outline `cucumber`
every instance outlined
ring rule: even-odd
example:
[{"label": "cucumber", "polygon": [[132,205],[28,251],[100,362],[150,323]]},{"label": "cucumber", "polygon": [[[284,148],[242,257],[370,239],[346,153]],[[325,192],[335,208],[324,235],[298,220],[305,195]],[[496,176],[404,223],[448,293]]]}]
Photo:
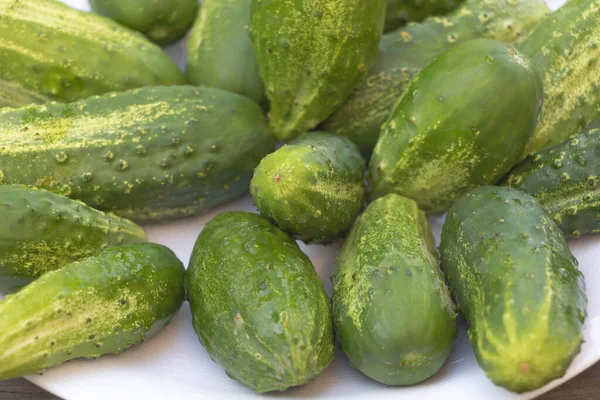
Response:
[{"label": "cucumber", "polygon": [[[396,193],[414,199],[424,211],[441,212],[447,209],[453,201],[474,187],[495,183],[515,165],[535,128],[542,103],[543,93],[541,79],[527,58],[510,46],[493,40],[479,39],[455,46],[440,56],[419,73],[396,104],[388,120],[384,125],[370,162],[370,182],[372,199],[391,193]],[[490,96],[490,93],[502,93],[502,96]]]},{"label": "cucumber", "polygon": [[263,159],[255,170],[250,189],[255,204],[261,213],[271,219],[280,227],[307,243],[315,242],[329,243],[351,228],[362,207],[365,190],[363,175],[365,168],[365,162],[356,146],[348,139],[341,136],[322,132],[311,132],[301,136]]},{"label": "cucumber", "polygon": [[249,28],[251,19],[252,0],[204,0],[197,19],[190,33],[187,43],[187,51],[188,59],[186,69],[187,77],[193,85],[213,87],[247,96],[263,106],[267,103],[264,85],[259,75],[257,62],[250,38]]},{"label": "cucumber", "polygon": [[569,0],[564,6],[541,22],[520,45],[520,49],[528,56],[543,77],[545,96],[545,105],[539,125],[531,141],[525,150],[523,156],[564,141],[568,137],[581,132],[587,125],[600,116],[600,71],[598,61],[600,57],[600,0]]},{"label": "cucumber", "polygon": [[0,70],[0,104],[21,107],[47,98],[60,101],[72,101],[112,91],[120,91],[150,85],[168,85],[185,83],[184,77],[171,59],[158,47],[150,42],[142,35],[125,28],[114,22],[98,15],[75,10],[55,0],[0,0],[0,37],[5,38],[0,43],[0,61],[3,66]]},{"label": "cucumber", "polygon": [[537,198],[545,212],[550,216],[567,236],[578,237],[584,234],[600,232],[600,198],[597,191],[600,186],[600,162],[597,156],[597,150],[600,146],[600,130],[590,130],[583,134],[574,136],[566,141],[531,155],[513,169],[506,178],[504,183]]},{"label": "cucumber", "polygon": [[386,0],[328,0],[313,1],[297,0],[253,0],[251,24],[251,36],[261,76],[265,84],[270,106],[270,126],[277,139],[288,140],[312,129],[324,120],[350,95],[355,87],[363,80],[376,59],[378,43],[382,34],[385,16]]},{"label": "cucumber", "polygon": [[131,345],[139,343],[155,334],[168,324],[184,300],[184,266],[168,248],[154,244],[136,244],[114,247],[106,250],[97,256],[73,263],[61,269],[47,273],[15,294],[9,295],[0,303],[0,381],[26,375],[35,374],[73,359],[82,358],[96,358],[102,355],[119,353]]},{"label": "cucumber", "polygon": [[396,29],[408,22],[415,21],[419,22],[429,16],[446,14],[453,9],[459,6],[463,0],[387,0],[386,18],[385,27],[385,33]]},{"label": "cucumber", "polygon": [[95,97],[68,104],[53,103],[39,106],[0,110],[0,171],[6,184],[19,183],[43,188],[84,202],[92,207],[140,222],[158,221],[200,214],[213,207],[247,193],[253,170],[263,157],[274,149],[274,142],[259,106],[245,97],[215,89],[186,86],[149,87]]},{"label": "cucumber", "polygon": [[333,287],[333,317],[340,344],[353,366],[371,378],[387,385],[411,385],[423,381],[436,373],[447,359],[457,334],[456,315],[451,297],[438,264],[434,240],[425,216],[414,201],[391,194],[371,203],[347,237],[337,257],[336,264],[332,277]]},{"label": "cucumber", "polygon": [[171,0],[165,1],[143,0],[88,0],[93,11],[116,21],[122,25],[142,33],[152,41],[160,45],[168,45],[176,42],[182,38],[193,24],[198,6],[198,0]]},{"label": "cucumber", "polygon": [[141,242],[147,240],[143,229],[129,221],[91,208],[80,202],[43,190],[30,189],[21,185],[0,185],[0,214],[3,220],[3,228],[0,234],[0,290],[27,283],[49,271],[57,269],[77,260],[97,254],[106,247],[121,244]]},{"label": "cucumber", "polygon": [[563,375],[582,344],[582,328],[586,313],[586,301],[583,277],[560,229],[543,211],[537,200],[512,188],[504,187],[479,187],[457,200],[450,210],[443,227],[440,249],[442,266],[460,311],[469,326],[469,337],[479,364],[494,383],[515,392],[534,390]]},{"label": "cucumber", "polygon": [[387,120],[395,102],[403,93],[413,77],[436,57],[456,44],[479,38],[494,39],[509,43],[514,42],[539,21],[550,11],[542,0],[524,0],[504,1],[468,0],[453,12],[444,18],[435,17],[418,24],[413,23],[396,32],[390,33],[382,37],[377,58],[366,79],[342,105],[321,125],[320,129],[341,134],[349,138],[357,144],[365,157],[369,158],[379,136],[382,124]]},{"label": "cucumber", "polygon": [[223,366],[230,377],[257,392],[279,391],[308,382],[324,371],[333,358],[334,348],[330,301],[309,259],[299,248],[295,241],[262,216],[243,212],[229,212],[221,214],[207,224],[197,240],[190,261],[186,283],[195,331],[211,358]]}]

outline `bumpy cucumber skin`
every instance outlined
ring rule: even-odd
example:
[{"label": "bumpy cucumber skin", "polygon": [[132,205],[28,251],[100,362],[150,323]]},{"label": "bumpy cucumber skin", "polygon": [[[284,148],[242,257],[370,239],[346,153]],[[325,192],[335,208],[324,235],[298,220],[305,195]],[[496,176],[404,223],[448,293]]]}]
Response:
[{"label": "bumpy cucumber skin", "polygon": [[97,256],[73,263],[59,270],[47,273],[18,292],[8,296],[0,304],[0,381],[31,374],[39,373],[49,368],[77,358],[96,358],[102,355],[118,353],[130,346],[144,341],[167,325],[180,307],[184,299],[184,266],[168,248],[159,245],[147,243],[114,247],[106,250]]},{"label": "bumpy cucumber skin", "polygon": [[[109,92],[150,85],[183,84],[185,79],[173,61],[157,46],[148,41],[145,37],[101,16],[75,10],[55,0],[0,0],[0,37],[11,38],[0,43],[0,60],[3,66],[0,72],[0,86],[10,87],[11,95],[0,103],[12,103],[11,106],[18,107],[30,104],[29,93],[35,93],[38,97],[64,101],[71,101]],[[7,89],[1,89],[0,94]]]},{"label": "bumpy cucumber skin", "polygon": [[369,158],[379,136],[382,124],[386,121],[395,103],[402,94],[413,77],[436,57],[456,44],[479,38],[495,39],[508,43],[514,42],[550,12],[542,0],[517,0],[513,1],[481,0],[468,0],[453,12],[444,18],[435,17],[418,24],[414,23],[382,37],[377,58],[366,79],[342,105],[321,125],[321,129],[342,134],[356,143],[365,157]]},{"label": "bumpy cucumber skin", "polygon": [[197,240],[190,262],[186,282],[194,328],[201,342],[212,358],[223,366],[230,377],[258,392],[279,391],[308,382],[324,371],[333,358],[334,348],[330,301],[309,259],[299,248],[295,241],[263,216],[242,212],[229,212],[220,215],[207,224]]},{"label": "bumpy cucumber skin", "polygon": [[44,190],[30,189],[21,185],[0,185],[0,211],[3,227],[0,237],[0,282],[19,284],[26,283],[49,271],[55,270],[80,259],[97,254],[106,247],[123,244],[142,242],[147,239],[143,229],[130,221],[93,209],[82,203]]},{"label": "bumpy cucumber skin", "polygon": [[315,242],[329,243],[351,228],[362,207],[365,191],[364,177],[365,162],[356,146],[348,138],[324,132],[311,132],[301,136],[263,159],[255,170],[250,189],[255,204],[261,213],[271,219],[280,227],[307,243]]},{"label": "bumpy cucumber skin", "polygon": [[387,0],[386,18],[385,27],[385,33],[394,30],[411,21],[419,22],[430,16],[446,14],[453,9],[459,6],[464,0]]},{"label": "bumpy cucumber skin", "polygon": [[84,202],[90,206],[141,222],[158,221],[200,214],[213,207],[247,193],[253,170],[263,157],[274,149],[274,143],[261,108],[248,98],[215,89],[186,86],[149,87],[91,98],[68,104],[51,104],[0,111],[0,174],[2,183],[19,183],[43,188]]},{"label": "bumpy cucumber skin", "polygon": [[413,201],[394,194],[390,194],[371,203],[346,239],[336,261],[336,266],[332,276],[333,288],[333,318],[341,346],[349,358],[352,365],[371,378],[388,385],[410,385],[423,381],[436,373],[448,357],[457,334],[456,315],[450,294],[439,266],[433,237],[424,214]]},{"label": "bumpy cucumber skin", "polygon": [[312,129],[324,120],[345,100],[365,77],[376,58],[380,38],[382,34],[385,16],[386,0],[326,0],[316,1],[294,0],[253,0],[251,35],[260,73],[266,87],[266,93],[270,103],[270,125],[277,139],[288,140]]},{"label": "bumpy cucumber skin", "polygon": [[529,144],[523,153],[523,157],[544,148],[561,142],[571,136],[582,132],[584,128],[600,115],[600,70],[598,61],[600,57],[600,0],[569,0],[564,6],[549,16],[534,29],[519,47],[529,57],[543,78],[545,95],[545,102],[541,120]]},{"label": "bumpy cucumber skin", "polygon": [[591,130],[583,134],[574,136],[566,141],[531,155],[513,169],[506,178],[504,183],[537,198],[545,212],[550,216],[567,236],[578,237],[583,234],[600,232],[600,199],[598,191],[600,186],[600,162],[598,158],[598,151],[600,147],[600,130]]},{"label": "bumpy cucumber skin", "polygon": [[[427,212],[440,212],[446,210],[454,200],[474,187],[495,183],[515,165],[535,128],[541,108],[543,96],[541,79],[527,58],[508,45],[493,40],[477,39],[454,47],[440,56],[419,73],[396,104],[382,131],[370,162],[370,186],[372,198],[377,198],[389,193],[397,193],[413,199]],[[503,93],[502,97],[490,96],[490,93]]]},{"label": "bumpy cucumber skin", "polygon": [[7,107],[19,107],[30,104],[42,104],[50,101],[49,98],[33,91],[27,90],[17,84],[5,81],[1,81],[0,84],[0,108]]},{"label": "bumpy cucumber skin", "polygon": [[142,33],[155,43],[162,45],[168,45],[176,42],[184,36],[192,25],[198,8],[198,0],[176,0],[160,1],[138,0],[89,0],[90,5],[93,11],[112,19],[129,28]]},{"label": "bumpy cucumber skin", "polygon": [[262,105],[267,105],[267,100],[264,85],[259,75],[257,63],[249,32],[251,18],[252,0],[204,0],[195,23],[190,33],[187,43],[187,52],[188,58],[186,70],[187,76],[190,82],[195,85],[213,87],[247,96]]},{"label": "bumpy cucumber skin", "polygon": [[440,250],[442,267],[460,311],[469,325],[469,337],[479,364],[494,383],[515,392],[534,390],[563,375],[580,348],[587,301],[584,292],[584,279],[577,267],[577,261],[570,252],[563,234],[550,217],[545,214],[537,200],[512,188],[506,187],[479,187],[457,200],[450,210],[443,228]]}]

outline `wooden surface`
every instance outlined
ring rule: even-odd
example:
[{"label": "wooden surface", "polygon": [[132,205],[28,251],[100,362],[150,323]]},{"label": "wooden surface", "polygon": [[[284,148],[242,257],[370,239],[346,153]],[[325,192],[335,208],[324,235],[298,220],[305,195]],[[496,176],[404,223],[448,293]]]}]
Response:
[{"label": "wooden surface", "polygon": [[[542,400],[591,400],[600,399],[600,362],[575,378],[543,396],[538,399]],[[0,400],[58,400],[58,398],[42,390],[24,379],[16,379],[4,382],[0,382]]]}]

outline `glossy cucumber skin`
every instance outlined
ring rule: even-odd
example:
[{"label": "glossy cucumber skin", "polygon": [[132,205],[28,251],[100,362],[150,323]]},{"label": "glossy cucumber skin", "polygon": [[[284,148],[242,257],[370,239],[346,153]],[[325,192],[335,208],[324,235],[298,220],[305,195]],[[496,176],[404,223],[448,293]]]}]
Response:
[{"label": "glossy cucumber skin", "polygon": [[146,240],[145,232],[133,222],[93,209],[82,203],[44,190],[30,189],[21,185],[0,185],[0,215],[2,215],[2,228],[0,232],[0,290],[7,285],[20,285],[35,279],[47,272],[58,269],[75,261],[97,254],[106,247],[130,243],[142,242]]},{"label": "glossy cucumber skin", "polygon": [[385,32],[392,31],[411,21],[419,22],[430,16],[446,14],[454,8],[458,7],[463,0],[387,0]]},{"label": "glossy cucumber skin", "polygon": [[582,132],[587,125],[600,116],[600,70],[598,61],[600,57],[600,0],[569,0],[565,5],[542,21],[518,47],[529,57],[543,78],[545,95],[545,102],[540,122],[531,141],[523,153],[523,157],[544,148],[561,142],[571,136]]},{"label": "glossy cucumber skin", "polygon": [[515,189],[506,187],[479,187],[457,200],[450,210],[443,227],[440,249],[442,266],[459,309],[469,325],[469,337],[479,364],[494,383],[515,392],[534,390],[563,375],[574,357],[579,351],[582,340],[582,328],[586,313],[585,283],[561,231],[550,217],[545,214],[537,200]]},{"label": "glossy cucumber skin", "polygon": [[229,376],[257,392],[279,391],[311,381],[324,370],[333,359],[334,349],[330,301],[309,259],[299,248],[295,241],[263,216],[242,212],[230,212],[221,214],[207,224],[197,240],[190,262],[186,282],[194,328],[202,344],[214,360],[223,366]]},{"label": "glossy cucumber skin", "polygon": [[369,158],[380,134],[382,124],[386,121],[395,103],[404,92],[412,79],[435,58],[457,44],[480,38],[494,39],[508,43],[513,43],[550,12],[542,0],[520,0],[512,1],[480,0],[468,0],[447,16],[430,18],[421,23],[413,23],[382,37],[377,58],[367,77],[348,99],[321,125],[320,129],[341,134],[349,138],[359,146],[364,156]]},{"label": "glossy cucumber skin", "polygon": [[255,204],[261,213],[271,219],[281,228],[307,243],[315,242],[327,243],[332,241],[349,230],[362,208],[365,191],[364,177],[365,162],[356,146],[345,137],[324,132],[308,132],[264,158],[255,170],[250,189]]},{"label": "glossy cucumber skin", "polygon": [[41,372],[49,368],[77,358],[96,358],[102,355],[119,353],[131,345],[142,342],[165,327],[180,307],[184,299],[184,279],[185,271],[183,265],[169,249],[159,245],[146,243],[113,247],[94,257],[73,263],[59,270],[49,272],[16,293],[8,296],[0,303],[0,381]]},{"label": "glossy cucumber skin", "polygon": [[113,91],[121,91],[141,86],[181,84],[186,81],[173,61],[158,47],[141,35],[103,17],[73,9],[55,0],[0,0],[0,36],[8,39],[0,43],[0,61],[3,66],[0,73],[0,94],[10,89],[10,95],[0,100],[0,104],[8,103],[15,108],[31,104],[31,98],[47,98],[60,101],[72,101]]},{"label": "glossy cucumber skin", "polygon": [[[384,125],[370,162],[370,187],[372,199],[391,193],[396,193],[414,199],[425,212],[444,212],[453,201],[474,187],[495,183],[515,165],[535,128],[541,108],[543,96],[541,79],[527,58],[510,46],[493,40],[477,39],[454,47],[438,57],[418,74],[394,107],[389,119]],[[489,94],[502,92],[504,96],[498,97]]]},{"label": "glossy cucumber skin", "polygon": [[248,98],[215,89],[186,86],[163,87],[149,87],[91,98],[68,104],[52,104],[0,111],[0,168],[4,183],[18,183],[39,187],[83,201],[89,206],[140,222],[160,221],[200,214],[217,205],[236,198],[247,192],[253,169],[275,146],[260,107]]},{"label": "glossy cucumber skin", "polygon": [[185,35],[193,23],[198,7],[198,0],[175,0],[161,1],[139,0],[89,0],[92,10],[102,15],[112,19],[129,28],[142,33],[152,41],[161,45],[167,45],[177,42]]},{"label": "glossy cucumber skin", "polygon": [[338,254],[332,278],[333,286],[333,317],[341,347],[349,358],[352,365],[371,378],[387,385],[412,385],[427,379],[436,373],[448,357],[457,334],[456,313],[437,260],[437,249],[425,215],[413,201],[394,194],[390,194],[371,203],[347,237],[341,250]]},{"label": "glossy cucumber skin", "polygon": [[600,148],[600,130],[595,129],[572,137],[564,142],[542,150],[529,156],[513,169],[505,179],[504,183],[536,198],[540,203],[545,212],[550,216],[567,236],[577,237],[584,234],[600,232],[600,199],[598,191],[600,184],[600,162],[598,156]]},{"label": "glossy cucumber skin", "polygon": [[252,0],[204,0],[199,12],[198,17],[191,31],[186,45],[188,58],[186,70],[187,76],[190,82],[195,85],[213,87],[240,94],[251,98],[261,105],[265,105],[267,101],[264,85],[258,71],[258,67],[249,32],[251,17]]},{"label": "glossy cucumber skin", "polygon": [[251,36],[261,76],[264,82],[270,105],[270,126],[276,138],[282,140],[292,139],[312,129],[324,120],[350,95],[355,87],[360,84],[375,61],[379,41],[382,34],[385,16],[386,0],[326,0],[316,1],[294,0],[253,0],[251,27]]}]

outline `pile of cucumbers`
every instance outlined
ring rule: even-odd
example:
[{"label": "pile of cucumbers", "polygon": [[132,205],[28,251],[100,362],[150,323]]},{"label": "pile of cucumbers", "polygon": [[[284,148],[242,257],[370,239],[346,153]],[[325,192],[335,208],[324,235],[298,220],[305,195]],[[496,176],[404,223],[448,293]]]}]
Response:
[{"label": "pile of cucumbers", "polygon": [[[281,391],[310,382],[329,366],[338,343],[355,369],[388,386],[414,385],[435,375],[448,358],[457,334],[457,314],[464,316],[478,363],[493,383],[518,393],[539,388],[564,373],[580,349],[587,302],[583,276],[565,238],[600,232],[600,119],[600,0],[571,0],[552,14],[542,0],[320,0],[251,0],[91,1],[92,13],[77,12],[56,0],[0,0],[0,213],[4,225],[0,233],[0,290],[8,294],[0,303],[0,380],[38,373],[69,360],[117,353],[161,331],[187,298],[200,343],[229,376],[257,392]],[[250,192],[260,214],[227,211],[208,223],[198,237],[187,271],[171,250],[148,242],[140,223],[156,223],[197,215]],[[309,258],[295,242],[327,244],[343,240],[332,275],[333,295],[330,300]],[[188,31],[186,72],[182,73],[161,48],[182,38]],[[426,215],[447,213],[439,249],[435,245]]]}]

